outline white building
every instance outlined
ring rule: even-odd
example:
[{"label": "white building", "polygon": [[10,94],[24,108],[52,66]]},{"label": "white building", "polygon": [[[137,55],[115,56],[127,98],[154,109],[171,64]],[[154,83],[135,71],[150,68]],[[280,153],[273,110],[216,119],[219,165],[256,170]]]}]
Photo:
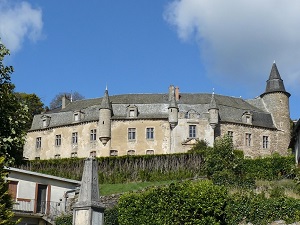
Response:
[{"label": "white building", "polygon": [[15,168],[6,168],[9,173],[7,180],[9,184],[9,191],[15,203],[14,204],[13,209],[16,219],[22,218],[20,225],[44,225],[53,224],[55,217],[70,210],[70,204],[74,198],[76,192],[80,185],[80,181],[73,180],[44,174]]}]

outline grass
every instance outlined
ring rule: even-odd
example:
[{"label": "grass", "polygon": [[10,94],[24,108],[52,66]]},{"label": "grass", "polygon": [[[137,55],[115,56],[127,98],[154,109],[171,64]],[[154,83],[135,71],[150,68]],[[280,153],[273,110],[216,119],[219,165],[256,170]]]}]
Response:
[{"label": "grass", "polygon": [[143,190],[144,189],[148,187],[159,186],[163,185],[167,185],[173,182],[174,181],[157,181],[153,182],[144,182],[130,183],[112,184],[100,184],[100,195],[106,196],[104,195],[118,194],[126,192]]},{"label": "grass", "polygon": [[256,186],[258,187],[255,189],[259,192],[263,192],[262,191],[270,193],[272,190],[273,189],[279,188],[283,188],[284,192],[284,193],[287,197],[291,197],[296,199],[300,199],[300,184],[295,184],[297,183],[293,180],[289,179],[281,179],[283,180],[278,180],[270,181],[260,180],[256,181]]}]

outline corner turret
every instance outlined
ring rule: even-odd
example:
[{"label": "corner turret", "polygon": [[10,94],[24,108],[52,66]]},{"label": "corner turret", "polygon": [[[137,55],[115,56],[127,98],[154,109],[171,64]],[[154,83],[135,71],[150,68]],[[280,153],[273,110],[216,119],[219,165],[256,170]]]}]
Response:
[{"label": "corner turret", "polygon": [[107,143],[111,138],[111,123],[112,109],[111,104],[110,102],[107,87],[106,89],[100,106],[99,125],[99,140],[104,144],[102,145],[106,145]]},{"label": "corner turret", "polygon": [[219,122],[219,109],[215,100],[215,97],[213,92],[211,99],[211,100],[208,111],[209,111],[209,123],[212,128],[215,129],[217,125]]},{"label": "corner turret", "polygon": [[267,81],[265,92],[262,94],[260,96],[264,104],[266,109],[272,116],[274,125],[280,133],[280,140],[277,145],[277,150],[280,154],[284,154],[288,148],[290,140],[290,121],[289,100],[290,94],[285,89],[283,81],[280,75],[275,62],[274,60],[269,77]]},{"label": "corner turret", "polygon": [[176,100],[175,91],[175,89],[173,85],[172,84],[169,88],[169,103],[168,112],[169,116],[168,118],[171,129],[175,128],[175,127],[178,123],[178,108]]}]

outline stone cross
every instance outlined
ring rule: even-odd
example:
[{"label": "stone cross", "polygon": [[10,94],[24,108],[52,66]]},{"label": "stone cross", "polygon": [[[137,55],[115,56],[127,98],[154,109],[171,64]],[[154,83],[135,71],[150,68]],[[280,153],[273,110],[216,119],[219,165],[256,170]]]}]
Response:
[{"label": "stone cross", "polygon": [[85,161],[81,184],[78,201],[73,208],[73,225],[104,225],[104,206],[100,203],[99,198],[98,170],[98,166],[97,162],[95,158],[89,157]]}]

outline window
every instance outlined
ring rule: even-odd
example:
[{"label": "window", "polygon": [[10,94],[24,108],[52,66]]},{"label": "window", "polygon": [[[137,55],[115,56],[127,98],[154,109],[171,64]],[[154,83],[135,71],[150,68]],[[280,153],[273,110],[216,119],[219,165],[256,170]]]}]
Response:
[{"label": "window", "polygon": [[78,133],[77,132],[73,132],[72,135],[72,144],[77,144],[78,142]]},{"label": "window", "polygon": [[90,133],[90,141],[96,141],[96,132],[97,130],[96,129],[92,129]]},{"label": "window", "polygon": [[146,155],[154,155],[154,150],[146,150]]},{"label": "window", "polygon": [[46,115],[43,115],[42,118],[42,124],[43,128],[45,128],[49,126],[50,122],[50,117]]},{"label": "window", "polygon": [[251,146],[251,134],[250,133],[246,133],[245,136],[245,145],[247,146]]},{"label": "window", "polygon": [[118,151],[116,150],[110,150],[110,156],[118,156]]},{"label": "window", "polygon": [[127,155],[135,155],[135,150],[128,150],[127,153]]},{"label": "window", "polygon": [[146,139],[154,139],[154,128],[146,128]]},{"label": "window", "polygon": [[269,147],[269,141],[268,138],[269,140],[268,136],[263,136],[263,148],[265,149]]},{"label": "window", "polygon": [[134,117],[135,115],[135,110],[134,109],[130,109],[129,112],[129,117]]},{"label": "window", "polygon": [[91,151],[90,154],[91,157],[96,157],[96,151]]},{"label": "window", "polygon": [[79,121],[79,114],[77,113],[75,114],[74,115],[74,121]]},{"label": "window", "polygon": [[71,158],[76,158],[77,156],[77,152],[72,152],[71,154]]},{"label": "window", "polygon": [[35,160],[40,160],[40,157],[35,157]]},{"label": "window", "polygon": [[56,147],[61,146],[61,135],[56,135],[55,141],[55,145]]},{"label": "window", "polygon": [[36,140],[36,149],[41,149],[41,137],[37,137]]},{"label": "window", "polygon": [[196,125],[189,125],[189,138],[196,138]]},{"label": "window", "polygon": [[233,131],[228,131],[227,135],[232,139],[233,139]]},{"label": "window", "polygon": [[60,159],[60,157],[61,159],[60,154],[57,154],[53,157],[56,159]]},{"label": "window", "polygon": [[138,110],[136,106],[134,105],[130,105],[128,106],[127,107],[127,117],[134,118],[136,118],[138,113]]},{"label": "window", "polygon": [[128,128],[128,140],[135,140],[136,138],[136,129],[134,128]]}]

